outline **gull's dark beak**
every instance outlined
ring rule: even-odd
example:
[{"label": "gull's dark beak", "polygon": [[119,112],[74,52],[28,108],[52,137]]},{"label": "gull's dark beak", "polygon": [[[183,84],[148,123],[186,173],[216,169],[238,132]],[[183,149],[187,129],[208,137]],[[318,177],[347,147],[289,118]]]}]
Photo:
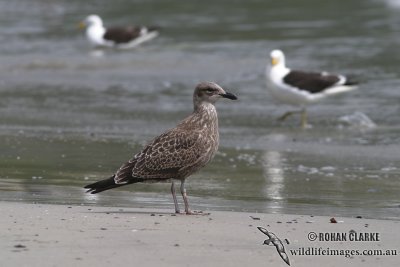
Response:
[{"label": "gull's dark beak", "polygon": [[232,100],[236,100],[238,99],[234,94],[227,92],[224,94],[220,94],[223,98],[227,98]]}]

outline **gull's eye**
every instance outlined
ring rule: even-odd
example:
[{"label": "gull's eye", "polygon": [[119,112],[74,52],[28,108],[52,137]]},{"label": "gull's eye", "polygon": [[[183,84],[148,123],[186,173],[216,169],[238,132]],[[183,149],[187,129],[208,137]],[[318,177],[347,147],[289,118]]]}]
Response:
[{"label": "gull's eye", "polygon": [[209,88],[205,90],[210,93],[215,92],[215,89]]}]

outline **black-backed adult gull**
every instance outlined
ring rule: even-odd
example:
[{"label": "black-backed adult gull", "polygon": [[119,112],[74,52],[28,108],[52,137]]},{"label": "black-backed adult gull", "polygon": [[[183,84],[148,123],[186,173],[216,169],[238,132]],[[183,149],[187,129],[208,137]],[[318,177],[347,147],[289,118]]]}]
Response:
[{"label": "black-backed adult gull", "polygon": [[135,47],[142,43],[149,41],[158,36],[159,33],[156,27],[134,26],[104,28],[102,20],[98,15],[88,15],[85,20],[80,23],[80,28],[86,28],[86,34],[87,38],[91,44],[96,47],[114,47],[124,49],[134,48]]},{"label": "black-backed adult gull", "polygon": [[267,77],[267,85],[273,97],[284,103],[302,107],[302,109],[297,111],[289,111],[278,119],[282,121],[294,113],[301,113],[301,124],[303,128],[307,125],[307,112],[305,107],[309,104],[316,102],[328,96],[356,89],[358,83],[343,75],[324,72],[308,72],[296,70],[292,70],[285,65],[285,54],[280,50],[273,50],[270,54],[272,67],[268,65],[266,73]]}]

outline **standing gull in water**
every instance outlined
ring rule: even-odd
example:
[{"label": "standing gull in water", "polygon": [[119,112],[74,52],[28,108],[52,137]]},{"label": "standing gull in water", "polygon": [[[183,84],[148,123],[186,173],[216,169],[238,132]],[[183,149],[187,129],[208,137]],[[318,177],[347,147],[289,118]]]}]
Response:
[{"label": "standing gull in water", "polygon": [[278,119],[282,121],[294,113],[301,113],[301,124],[303,128],[307,126],[307,114],[305,106],[318,101],[328,96],[356,89],[358,83],[343,75],[332,74],[325,72],[308,72],[288,69],[285,64],[285,57],[282,51],[278,50],[274,50],[270,53],[271,59],[271,67],[268,66],[266,72],[268,88],[274,97],[284,103],[297,106],[301,106],[302,110],[287,112]]},{"label": "standing gull in water", "polygon": [[225,91],[220,86],[212,82],[202,82],[195,88],[193,97],[194,109],[193,113],[179,123],[175,128],[168,130],[154,139],[131,159],[122,165],[112,177],[86,186],[87,192],[94,194],[110,189],[139,182],[146,183],[172,181],[171,190],[175,206],[175,212],[180,213],[175,191],[174,180],[180,180],[181,184],[180,189],[184,202],[186,214],[198,214],[189,209],[188,200],[185,187],[185,179],[206,165],[213,157],[218,150],[219,140],[217,111],[214,105],[217,100],[221,98],[227,98],[233,100],[238,98],[234,95]]},{"label": "standing gull in water", "polygon": [[158,36],[158,32],[156,27],[135,26],[120,27],[104,28],[102,20],[98,15],[89,15],[85,20],[80,23],[81,28],[86,28],[86,34],[87,38],[92,45],[96,47],[114,47],[124,49],[134,48],[140,44],[149,41]]}]

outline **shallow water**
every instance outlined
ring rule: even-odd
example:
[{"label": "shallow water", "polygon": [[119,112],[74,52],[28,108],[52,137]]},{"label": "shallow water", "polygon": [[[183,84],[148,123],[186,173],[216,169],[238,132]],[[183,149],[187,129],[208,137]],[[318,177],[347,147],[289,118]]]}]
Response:
[{"label": "shallow water", "polygon": [[[203,170],[189,178],[187,185],[191,205],[198,209],[311,214],[335,216],[362,216],[374,218],[398,218],[400,214],[400,120],[399,116],[400,78],[398,45],[400,41],[400,4],[395,1],[360,0],[329,2],[307,0],[295,1],[185,1],[94,1],[42,1],[23,0],[16,2],[0,1],[0,200],[13,201],[173,208],[168,184],[134,185],[94,196],[85,194],[82,188],[87,183],[107,177],[144,144],[162,131],[171,127],[192,111],[191,95],[197,82],[212,79],[239,96],[239,102],[221,101],[218,105],[220,124],[221,148],[213,162]],[[274,102],[266,90],[264,73],[269,51],[278,47],[286,52],[289,66],[313,70],[319,69],[354,74],[363,83],[359,90],[325,100],[309,109],[310,129],[300,131],[298,118],[294,117],[281,125],[274,119],[291,108]],[[92,51],[75,25],[89,13],[98,13],[110,25],[130,23],[157,24],[162,27],[161,35],[150,43],[129,51]],[[361,112],[375,123],[375,127],[344,118],[352,118]]]}]

